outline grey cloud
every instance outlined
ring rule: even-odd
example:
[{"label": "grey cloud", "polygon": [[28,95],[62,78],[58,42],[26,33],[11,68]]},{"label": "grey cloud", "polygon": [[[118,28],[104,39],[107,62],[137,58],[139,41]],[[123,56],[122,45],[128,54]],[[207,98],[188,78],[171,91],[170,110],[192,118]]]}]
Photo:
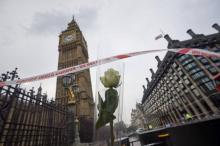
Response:
[{"label": "grey cloud", "polygon": [[69,19],[70,16],[67,14],[61,12],[55,11],[51,11],[49,12],[39,13],[39,12],[34,15],[31,25],[27,28],[27,32],[29,33],[36,34],[57,34],[66,27],[66,23]]},{"label": "grey cloud", "polygon": [[84,9],[79,9],[79,13],[76,14],[76,18],[79,24],[82,29],[82,30],[86,30],[86,31],[94,28],[96,25],[98,13],[98,10],[94,8],[82,8]]},{"label": "grey cloud", "polygon": [[[55,10],[53,11],[41,13],[35,13],[31,24],[30,27],[26,28],[27,32],[31,34],[57,34],[63,30],[67,27],[67,23],[71,21],[72,17],[69,14],[61,12]],[[76,20],[79,24],[81,29],[87,31],[94,27],[95,25],[96,20],[97,16],[97,10],[93,9],[80,9],[80,11],[79,12],[75,14]]]},{"label": "grey cloud", "polygon": [[0,0],[0,6],[3,7],[4,7],[6,2],[8,1],[6,0]]}]

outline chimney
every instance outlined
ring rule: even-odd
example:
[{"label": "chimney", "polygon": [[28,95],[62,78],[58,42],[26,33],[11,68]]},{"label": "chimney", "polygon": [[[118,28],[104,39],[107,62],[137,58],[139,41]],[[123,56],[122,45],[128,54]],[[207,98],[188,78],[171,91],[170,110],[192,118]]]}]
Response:
[{"label": "chimney", "polygon": [[220,32],[220,26],[216,23],[212,25],[213,28]]},{"label": "chimney", "polygon": [[144,90],[145,92],[146,90],[146,88],[143,84],[142,86]]},{"label": "chimney", "polygon": [[155,56],[156,61],[157,59],[158,65],[157,65],[158,67],[161,63],[161,61],[159,57],[160,56]]},{"label": "chimney", "polygon": [[150,70],[151,74],[152,72],[152,77],[153,77],[155,73],[154,72],[152,68]]},{"label": "chimney", "polygon": [[192,38],[195,38],[196,36],[196,34],[190,29],[188,29],[187,32]]},{"label": "chimney", "polygon": [[150,82],[148,78],[146,78],[147,84],[148,86],[150,83]]},{"label": "chimney", "polygon": [[169,42],[167,43],[171,43],[173,41],[168,34],[163,37]]}]

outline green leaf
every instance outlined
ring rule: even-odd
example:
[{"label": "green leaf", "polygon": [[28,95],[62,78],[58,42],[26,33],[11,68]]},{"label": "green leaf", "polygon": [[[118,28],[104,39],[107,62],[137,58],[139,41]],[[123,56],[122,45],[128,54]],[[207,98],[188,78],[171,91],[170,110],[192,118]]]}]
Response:
[{"label": "green leaf", "polygon": [[108,89],[105,93],[105,99],[104,103],[99,93],[98,94],[98,102],[99,102],[97,106],[97,107],[99,111],[98,119],[96,123],[96,129],[100,128],[104,126],[111,121],[113,121],[116,117],[114,115],[115,110],[116,110],[118,105],[118,101],[119,99],[117,90],[116,90],[112,88]]},{"label": "green leaf", "polygon": [[101,112],[101,114],[100,112],[99,117],[96,123],[96,129],[98,129],[104,126],[108,123],[116,118],[115,116],[105,111]]},{"label": "green leaf", "polygon": [[117,90],[116,90],[112,88],[108,89],[105,93],[105,99],[106,111],[108,111],[110,113],[114,114],[114,113],[117,108],[119,99]]},{"label": "green leaf", "polygon": [[103,101],[101,96],[99,92],[98,93],[98,103],[97,107],[100,112],[103,107]]}]

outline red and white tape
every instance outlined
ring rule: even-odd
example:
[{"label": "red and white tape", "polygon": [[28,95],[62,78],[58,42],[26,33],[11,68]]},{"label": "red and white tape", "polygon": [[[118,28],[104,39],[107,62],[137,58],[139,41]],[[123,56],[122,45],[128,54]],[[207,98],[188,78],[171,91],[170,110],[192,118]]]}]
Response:
[{"label": "red and white tape", "polygon": [[78,72],[92,67],[112,62],[126,58],[132,57],[134,56],[146,54],[151,53],[166,51],[177,52],[175,53],[185,54],[202,56],[211,57],[220,57],[220,54],[218,53],[213,52],[205,50],[194,48],[182,48],[178,49],[165,49],[149,50],[137,52],[130,53],[124,54],[119,55],[106,58],[97,60],[90,62],[74,66],[66,68],[48,73],[31,77],[26,78],[12,81],[0,82],[0,87],[9,85],[26,83],[31,82],[48,79],[50,78],[62,76],[67,74],[72,73]]}]

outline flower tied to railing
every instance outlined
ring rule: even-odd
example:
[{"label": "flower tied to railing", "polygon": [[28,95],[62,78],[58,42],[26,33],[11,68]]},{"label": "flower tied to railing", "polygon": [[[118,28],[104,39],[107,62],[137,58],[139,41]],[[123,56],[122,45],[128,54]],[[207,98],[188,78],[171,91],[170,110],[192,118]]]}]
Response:
[{"label": "flower tied to railing", "polygon": [[114,112],[115,112],[118,106],[119,98],[118,91],[115,89],[120,86],[119,81],[120,83],[120,77],[119,72],[111,68],[105,72],[103,77],[100,77],[100,79],[105,88],[107,88],[107,90],[105,92],[105,98],[104,102],[103,99],[99,93],[98,94],[98,103],[97,107],[99,111],[97,123],[96,121],[96,129],[100,128],[104,126],[108,123],[110,123],[111,141],[111,146],[113,146],[114,142],[113,124],[113,120],[117,117],[114,116]]}]

